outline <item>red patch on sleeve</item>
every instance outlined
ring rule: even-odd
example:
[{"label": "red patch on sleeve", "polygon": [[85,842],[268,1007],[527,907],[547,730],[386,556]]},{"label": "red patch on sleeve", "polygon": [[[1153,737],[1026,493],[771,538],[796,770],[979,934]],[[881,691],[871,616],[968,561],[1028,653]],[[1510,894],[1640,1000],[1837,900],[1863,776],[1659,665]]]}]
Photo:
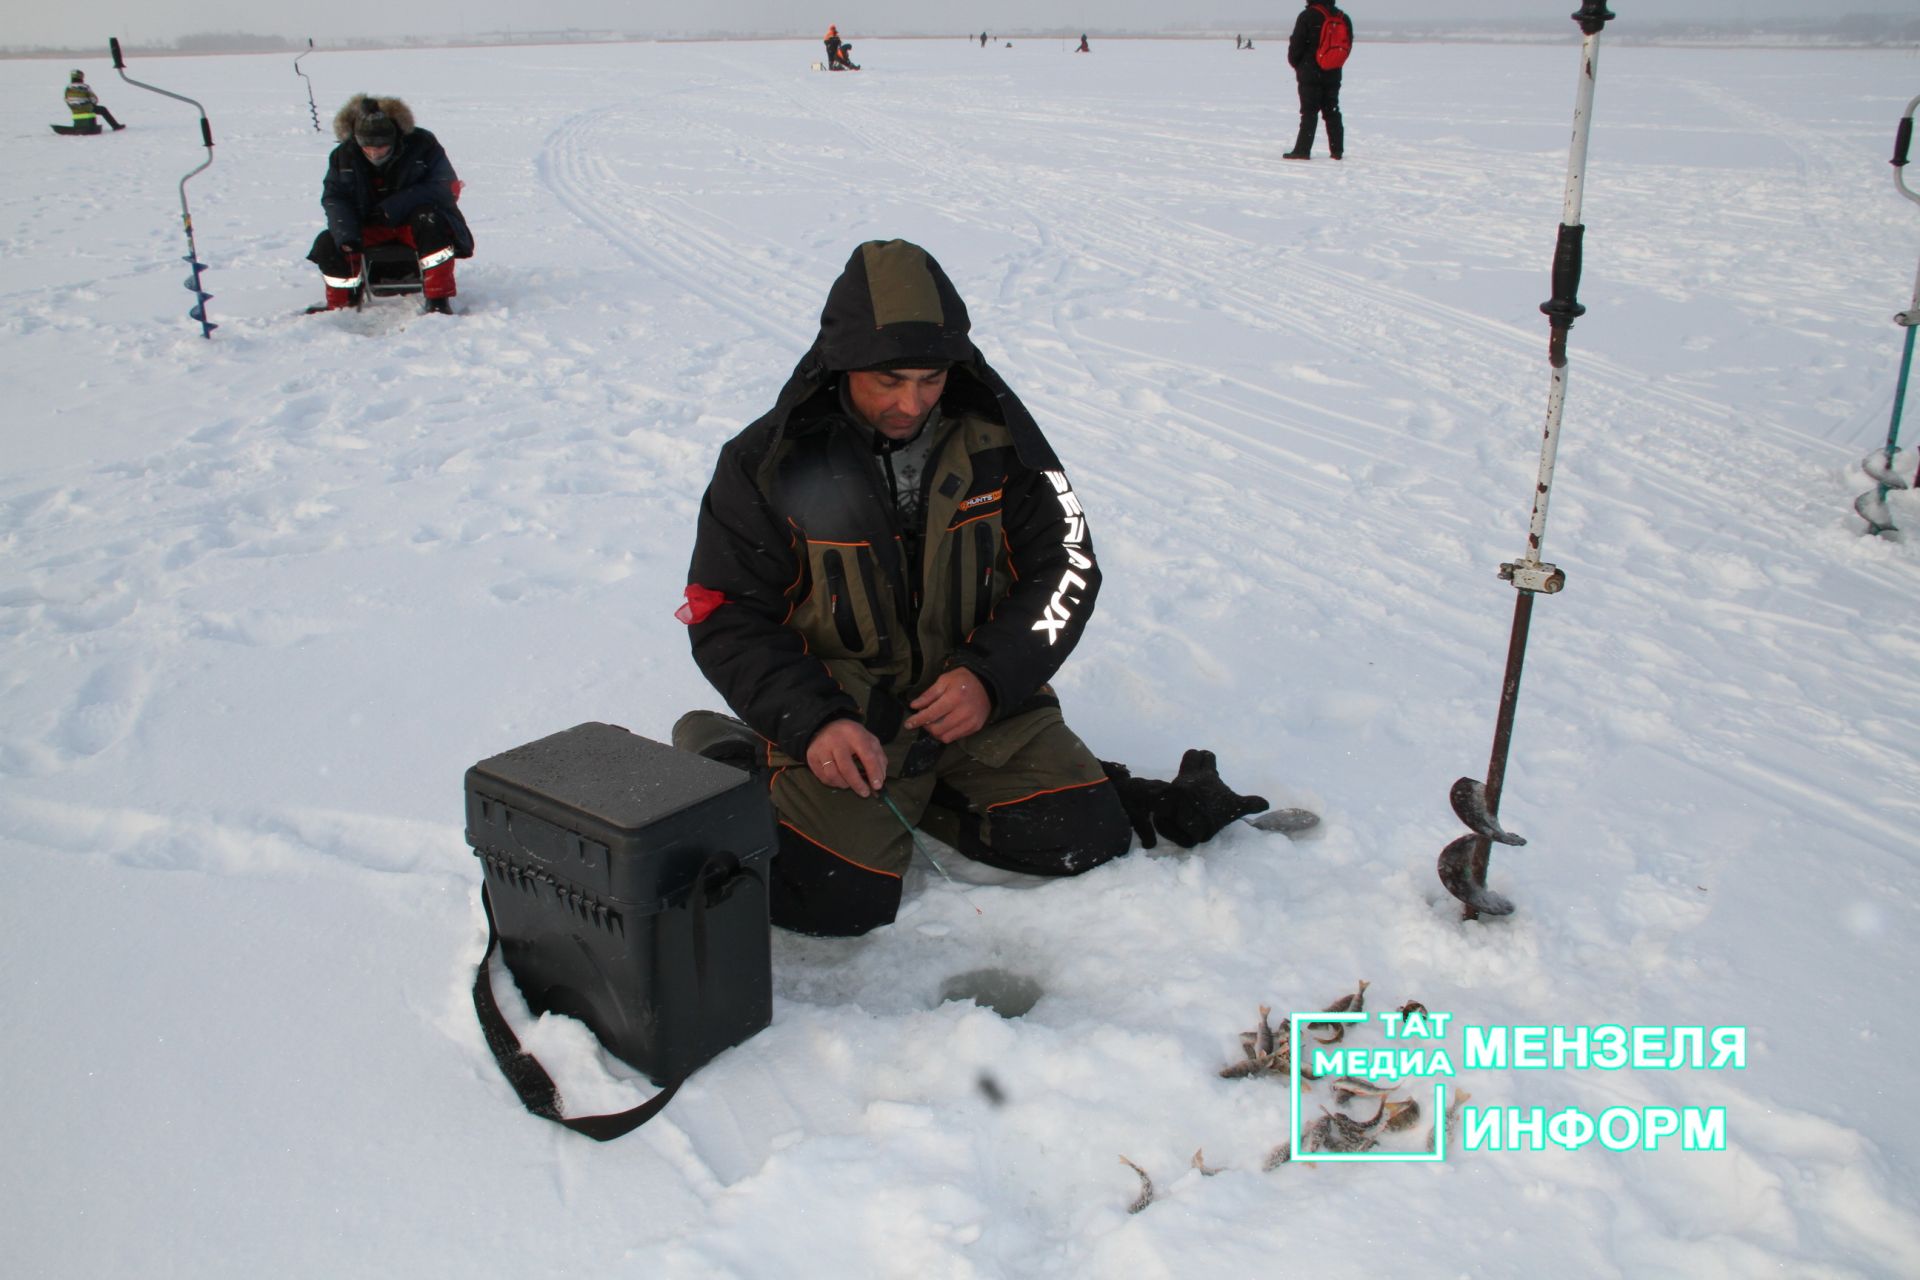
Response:
[{"label": "red patch on sleeve", "polygon": [[723,593],[697,584],[689,584],[685,590],[685,603],[673,613],[676,619],[687,625],[694,625],[704,621],[721,605],[727,601]]}]

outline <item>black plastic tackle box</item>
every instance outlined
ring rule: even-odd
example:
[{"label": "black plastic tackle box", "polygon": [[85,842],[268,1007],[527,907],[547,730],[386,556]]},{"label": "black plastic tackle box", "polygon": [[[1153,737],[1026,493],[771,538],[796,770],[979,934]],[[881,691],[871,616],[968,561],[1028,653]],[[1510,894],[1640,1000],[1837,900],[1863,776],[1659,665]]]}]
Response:
[{"label": "black plastic tackle box", "polygon": [[530,1008],[578,1017],[609,1050],[659,1083],[678,1079],[768,1025],[772,1015],[767,873],[776,835],[765,783],[737,769],[663,745],[606,723],[585,723],[479,762],[466,772],[466,838],[480,860],[503,956]]}]

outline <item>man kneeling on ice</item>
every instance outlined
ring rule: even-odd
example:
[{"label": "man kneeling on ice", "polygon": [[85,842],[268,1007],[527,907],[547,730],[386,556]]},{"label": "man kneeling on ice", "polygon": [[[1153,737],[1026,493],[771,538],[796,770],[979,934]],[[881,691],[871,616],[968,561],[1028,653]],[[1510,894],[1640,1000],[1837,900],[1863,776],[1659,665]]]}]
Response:
[{"label": "man kneeling on ice", "polygon": [[1205,752],[1192,752],[1174,784],[1131,778],[1123,766],[1102,764],[1067,725],[1048,681],[1072,651],[1090,618],[1101,579],[1085,517],[1059,460],[1032,416],[970,341],[968,311],[941,266],[919,246],[899,240],[861,244],[829,291],[816,341],[793,372],[772,409],[724,446],[702,504],[683,608],[696,663],[742,720],[693,711],[674,726],[674,745],[764,773],[780,826],[770,879],[773,923],[812,935],[858,935],[894,920],[917,826],[983,864],[1046,877],[1079,874],[1127,851],[1133,832],[1194,844],[1267,803],[1228,791]]},{"label": "man kneeling on ice", "polygon": [[388,243],[404,244],[416,252],[426,311],[450,315],[455,294],[454,260],[473,256],[474,238],[456,203],[460,184],[444,150],[432,133],[415,125],[412,111],[402,99],[356,95],[339,110],[332,124],[339,144],[330,155],[322,199],[328,226],[316,239],[307,258],[323,272],[325,311],[358,306],[361,302],[363,247]]}]

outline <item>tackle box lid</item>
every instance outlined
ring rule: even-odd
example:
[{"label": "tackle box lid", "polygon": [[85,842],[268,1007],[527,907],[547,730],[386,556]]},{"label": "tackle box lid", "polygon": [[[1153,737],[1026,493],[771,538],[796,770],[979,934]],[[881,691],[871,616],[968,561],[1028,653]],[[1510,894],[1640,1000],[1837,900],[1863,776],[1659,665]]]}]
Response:
[{"label": "tackle box lid", "polygon": [[660,744],[612,724],[588,722],[493,756],[472,766],[467,773],[467,789],[494,792],[501,800],[545,800],[536,807],[569,810],[591,817],[611,831],[635,833],[679,812],[696,807],[744,784],[749,778],[738,769]]}]

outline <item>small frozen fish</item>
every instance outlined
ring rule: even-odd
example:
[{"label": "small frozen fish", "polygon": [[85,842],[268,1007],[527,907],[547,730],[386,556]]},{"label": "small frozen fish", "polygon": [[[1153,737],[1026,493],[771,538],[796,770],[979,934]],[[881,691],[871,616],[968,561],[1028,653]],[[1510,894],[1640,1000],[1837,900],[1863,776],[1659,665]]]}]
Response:
[{"label": "small frozen fish", "polygon": [[1119,1160],[1137,1174],[1141,1185],[1140,1193],[1129,1205],[1126,1211],[1130,1214],[1138,1214],[1155,1200],[1155,1189],[1146,1171],[1126,1157],[1122,1155]]},{"label": "small frozen fish", "polygon": [[[1357,991],[1341,996],[1322,1010],[1331,1013],[1354,1012],[1364,1012],[1364,993],[1370,984],[1365,980],[1359,980]],[[1345,1032],[1345,1025],[1336,1023],[1325,1025],[1329,1035],[1325,1036],[1316,1035],[1315,1039],[1322,1044],[1334,1044],[1343,1040]]]},{"label": "small frozen fish", "polygon": [[1271,1068],[1268,1060],[1257,1057],[1249,1057],[1240,1061],[1232,1063],[1221,1069],[1218,1074],[1221,1078],[1234,1079],[1269,1073]]},{"label": "small frozen fish", "polygon": [[1374,1082],[1358,1076],[1344,1075],[1331,1081],[1335,1103],[1343,1106],[1358,1097],[1377,1097],[1386,1095],[1392,1090],[1383,1088]]},{"label": "small frozen fish", "polygon": [[1370,1130],[1371,1126],[1339,1113],[1327,1113],[1316,1126],[1325,1125],[1322,1149],[1334,1153],[1355,1153],[1369,1150],[1378,1145]]}]

